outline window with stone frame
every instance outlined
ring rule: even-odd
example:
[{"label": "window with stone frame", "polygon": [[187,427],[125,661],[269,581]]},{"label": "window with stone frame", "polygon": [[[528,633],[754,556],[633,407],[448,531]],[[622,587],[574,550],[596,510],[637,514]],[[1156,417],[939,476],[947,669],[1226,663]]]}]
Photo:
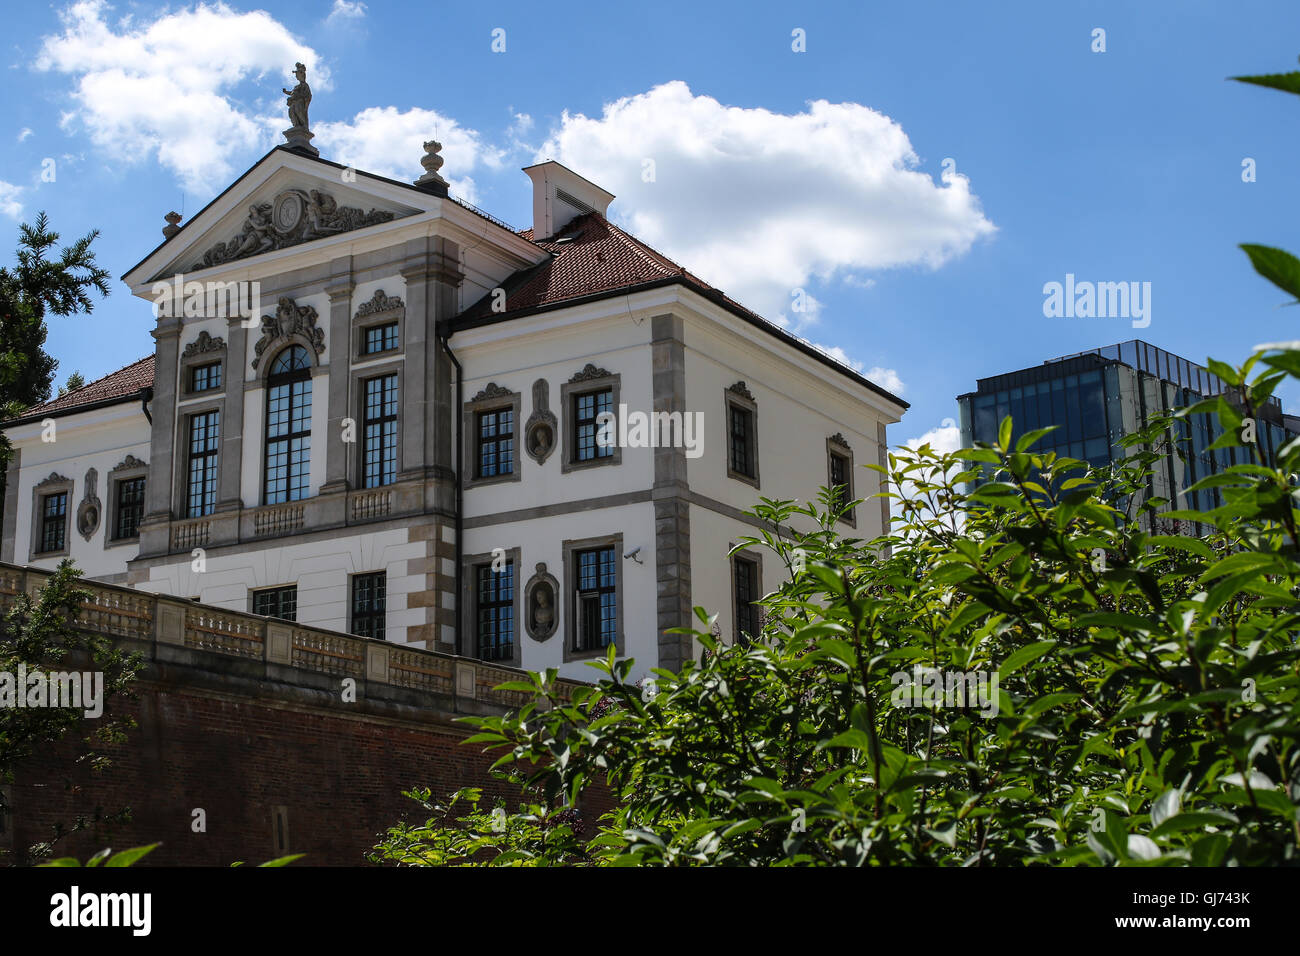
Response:
[{"label": "window with stone frame", "polygon": [[193,365],[188,368],[189,380],[189,392],[198,393],[220,389],[222,385],[222,362],[218,361],[208,363]]},{"label": "window with stone frame", "polygon": [[474,475],[476,479],[495,478],[513,474],[515,460],[516,426],[516,415],[513,405],[494,409],[482,410],[475,413],[475,444]]},{"label": "window with stone frame", "polygon": [[[838,500],[842,505],[854,500],[853,463],[853,453],[844,437],[838,433],[827,440],[827,488],[838,493]],[[856,526],[856,508],[847,508],[840,515],[840,520],[852,526]]]},{"label": "window with stone frame", "polygon": [[759,487],[758,437],[757,432],[757,405],[753,395],[742,380],[731,386],[724,392],[724,402],[727,448],[727,473],[731,477]]},{"label": "window with stone frame", "polygon": [[614,443],[602,440],[602,428],[603,416],[614,414],[612,389],[606,388],[593,391],[571,395],[571,419],[573,431],[573,463],[583,463],[614,456]]},{"label": "window with stone frame", "polygon": [[189,419],[186,483],[186,517],[199,517],[211,514],[215,508],[218,474],[218,463],[220,432],[220,411],[216,409],[192,415]]},{"label": "window with stone frame", "polygon": [[267,505],[299,500],[308,497],[310,471],[312,392],[311,361],[305,348],[293,344],[279,353],[270,367],[267,388],[263,503]]},{"label": "window with stone frame", "polygon": [[113,482],[115,500],[114,501],[112,540],[127,540],[139,537],[139,528],[144,511],[145,476],[122,478]]},{"label": "window with stone frame", "polygon": [[381,640],[385,639],[386,607],[386,571],[352,575],[351,580],[351,634]]},{"label": "window with stone frame", "polygon": [[575,564],[575,604],[574,651],[583,652],[605,648],[617,639],[618,601],[616,566],[618,556],[613,546],[604,546],[576,551],[573,556]]},{"label": "window with stone frame", "polygon": [[490,382],[463,404],[461,421],[464,462],[464,487],[471,488],[480,485],[521,481],[521,394],[495,382]]},{"label": "window with stone frame", "polygon": [[747,554],[735,554],[732,559],[732,569],[734,628],[734,639],[737,644],[746,644],[761,637],[762,621],[762,607],[758,602],[761,596],[761,563],[755,556]]},{"label": "window with stone frame", "polygon": [[397,464],[397,436],[399,401],[398,374],[394,372],[364,380],[363,413],[361,455],[361,488],[373,488],[391,484],[396,480]]},{"label": "window with stone frame", "polygon": [[618,467],[621,463],[622,450],[617,439],[617,416],[620,409],[621,375],[590,363],[561,386],[560,393],[561,417],[560,432],[562,446],[561,473],[598,467]]},{"label": "window with stone frame", "polygon": [[39,517],[39,529],[37,539],[37,554],[64,552],[67,548],[68,500],[68,492],[61,491],[42,496]]},{"label": "window with stone frame", "polygon": [[367,327],[362,330],[361,355],[366,356],[394,351],[399,347],[399,333],[397,320]]},{"label": "window with stone frame", "polygon": [[256,590],[252,592],[252,613],[292,622],[296,621],[297,585],[287,585]]},{"label": "window with stone frame", "polygon": [[513,560],[482,562],[473,566],[475,594],[475,657],[485,661],[509,662],[514,659],[517,627],[516,613],[516,566]]}]

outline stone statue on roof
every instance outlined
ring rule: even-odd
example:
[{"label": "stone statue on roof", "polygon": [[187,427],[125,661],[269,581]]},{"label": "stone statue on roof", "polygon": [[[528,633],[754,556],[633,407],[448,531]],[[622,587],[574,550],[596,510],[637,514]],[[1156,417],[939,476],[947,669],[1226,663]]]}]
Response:
[{"label": "stone statue on roof", "polygon": [[298,81],[295,87],[291,90],[282,88],[282,92],[287,95],[288,113],[293,129],[309,130],[308,109],[312,96],[310,88],[306,80],[306,66],[300,62],[296,64],[294,74]]}]

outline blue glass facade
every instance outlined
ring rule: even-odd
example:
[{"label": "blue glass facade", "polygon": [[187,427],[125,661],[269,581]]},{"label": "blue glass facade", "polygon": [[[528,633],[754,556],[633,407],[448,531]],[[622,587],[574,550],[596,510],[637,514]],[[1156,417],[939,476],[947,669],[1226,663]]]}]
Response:
[{"label": "blue glass facade", "polygon": [[[1013,420],[1013,438],[1045,426],[1060,426],[1036,444],[1034,449],[1086,461],[1100,467],[1124,457],[1119,440],[1159,413],[1189,406],[1205,397],[1230,393],[1221,380],[1208,369],[1138,339],[1056,359],[1037,366],[979,380],[977,390],[959,397],[963,444],[995,443],[1000,423],[1009,414]],[[1256,447],[1240,445],[1208,451],[1210,445],[1223,433],[1215,415],[1198,413],[1179,422],[1172,437],[1182,454],[1167,457],[1164,474],[1155,476],[1152,492],[1173,500],[1198,480],[1232,465],[1256,461]],[[1272,398],[1256,415],[1257,453],[1270,463],[1283,443],[1300,432],[1295,419],[1284,416],[1277,400]],[[1211,489],[1192,493],[1177,502],[1176,507],[1212,508],[1221,503],[1218,491]]]}]

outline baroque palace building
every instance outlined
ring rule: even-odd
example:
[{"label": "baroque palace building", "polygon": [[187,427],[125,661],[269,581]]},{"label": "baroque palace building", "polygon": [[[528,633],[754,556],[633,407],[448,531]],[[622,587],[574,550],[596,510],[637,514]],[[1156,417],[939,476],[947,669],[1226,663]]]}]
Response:
[{"label": "baroque palace building", "polygon": [[758,525],[745,511],[763,497],[811,500],[827,485],[864,500],[846,519],[844,532],[869,539],[889,520],[876,473],[859,466],[885,460],[887,425],[899,421],[907,403],[718,291],[607,220],[611,194],[554,161],[531,166],[533,226],[519,232],[449,195],[436,142],[426,144],[425,175],[402,183],[319,158],[301,105],[285,145],[275,147],[184,225],[170,213],[163,242],[122,278],[158,314],[153,355],[36,408],[3,426],[15,449],[7,476],[1,559],[48,569],[70,556],[91,578],[334,630],[576,677],[612,643],[645,674],[651,666],[674,668],[699,650],[672,628],[692,626],[695,604],[717,613],[719,632],[731,640],[758,626],[754,599],[777,585],[785,571],[755,552],[728,553]]}]

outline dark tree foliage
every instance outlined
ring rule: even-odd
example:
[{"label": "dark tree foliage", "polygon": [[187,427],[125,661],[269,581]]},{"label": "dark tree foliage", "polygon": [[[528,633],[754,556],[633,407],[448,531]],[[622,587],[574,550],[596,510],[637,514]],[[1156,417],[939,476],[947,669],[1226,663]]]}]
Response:
[{"label": "dark tree foliage", "polygon": [[[91,595],[79,582],[81,572],[65,559],[34,598],[20,593],[0,624],[0,673],[8,675],[91,671],[103,674],[103,715],[88,719],[82,710],[65,707],[0,707],[0,783],[12,783],[16,766],[26,759],[36,757],[71,733],[84,734],[77,763],[87,763],[93,772],[104,771],[112,762],[104,747],[122,742],[133,721],[108,709],[111,700],[130,695],[130,684],[142,663],[139,654],[126,654],[108,638],[79,628],[76,619]],[[101,806],[90,806],[86,813],[67,823],[60,823],[47,842],[17,851],[24,857],[16,862],[36,862],[49,856],[55,843],[66,835],[99,823],[109,823],[127,816],[126,810],[107,811]],[[0,810],[4,809],[3,794],[0,790]]]},{"label": "dark tree foliage", "polygon": [[108,272],[97,264],[91,245],[99,234],[97,229],[55,252],[60,235],[50,230],[47,214],[39,213],[34,224],[21,224],[15,265],[0,268],[0,412],[10,418],[26,408],[49,399],[57,362],[44,351],[46,314],[62,316],[93,312],[96,297],[109,295]]},{"label": "dark tree foliage", "polygon": [[[1106,469],[1033,449],[1048,429],[1013,438],[1013,422],[1002,421],[998,443],[947,453],[899,448],[879,470],[900,515],[890,534],[869,542],[845,539],[837,532],[840,504],[825,490],[820,505],[766,500],[753,511],[765,530],[737,547],[767,549],[788,571],[784,584],[766,597],[762,638],[747,645],[723,645],[699,609],[701,660],[636,683],[612,649],[596,685],[565,695],[554,670],[502,686],[531,695],[528,703],[506,716],[465,718],[481,730],[472,740],[499,753],[498,769],[521,786],[520,806],[483,808],[475,791],[436,802],[427,790],[412,791],[428,819],[390,828],[371,859],[395,865],[1271,865],[1300,863],[1300,437],[1264,461],[1247,421],[1284,380],[1300,381],[1300,341],[1264,345],[1241,366],[1209,362],[1236,398],[1213,397],[1130,436],[1127,459]],[[1253,446],[1255,463],[1232,466],[1192,486],[1219,489],[1224,503],[1210,511],[1177,510],[1144,494],[1153,465],[1177,449],[1178,416],[1216,414],[1225,430],[1215,444]],[[1259,273],[1300,301],[1300,260],[1277,248],[1243,245]],[[610,786],[618,808],[582,829],[571,810],[592,780]],[[1242,79],[1300,94],[1300,73]],[[972,673],[989,679],[975,686],[950,681]],[[1160,534],[1171,523],[1198,534]]]}]

